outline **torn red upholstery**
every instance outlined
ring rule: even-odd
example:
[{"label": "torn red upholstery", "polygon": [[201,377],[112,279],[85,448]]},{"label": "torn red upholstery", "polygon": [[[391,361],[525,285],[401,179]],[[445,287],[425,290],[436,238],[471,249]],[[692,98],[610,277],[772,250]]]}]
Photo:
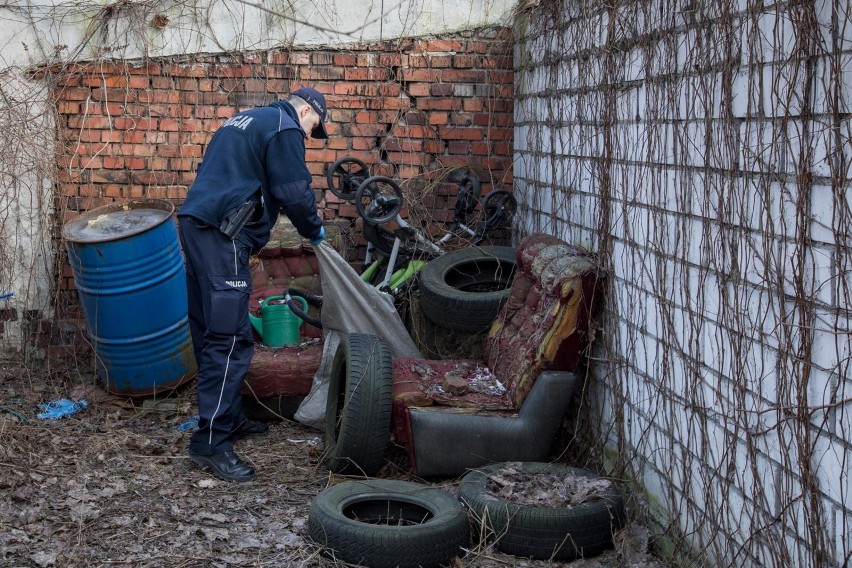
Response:
[{"label": "torn red upholstery", "polygon": [[438,405],[476,412],[519,410],[539,374],[546,370],[576,371],[591,339],[590,318],[599,302],[601,274],[589,252],[548,235],[534,234],[523,239],[516,250],[516,269],[508,300],[501,309],[486,338],[485,361],[437,361],[396,358],[393,363],[394,385],[393,434],[398,442],[405,444],[411,441],[409,408]]}]

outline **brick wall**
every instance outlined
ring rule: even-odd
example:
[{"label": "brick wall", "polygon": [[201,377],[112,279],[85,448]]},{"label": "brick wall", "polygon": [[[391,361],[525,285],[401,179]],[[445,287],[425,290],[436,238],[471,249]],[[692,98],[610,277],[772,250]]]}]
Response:
[{"label": "brick wall", "polygon": [[847,566],[852,548],[852,450],[849,316],[852,218],[849,206],[852,81],[847,68],[852,39],[848,3],[698,2],[685,9],[665,0],[642,2],[542,2],[518,23],[515,182],[522,229],[547,231],[596,250],[611,279],[606,311],[596,346],[588,399],[579,416],[588,420],[581,440],[596,444],[574,449],[632,484],[640,511],[655,532],[658,552],[697,556],[696,566]]},{"label": "brick wall", "polygon": [[[254,53],[135,62],[105,62],[75,65],[53,72],[58,118],[58,149],[57,217],[61,223],[95,207],[125,198],[165,198],[179,204],[192,181],[208,140],[225,119],[244,109],[267,104],[299,86],[312,85],[326,95],[329,106],[328,143],[308,140],[307,158],[323,219],[356,219],[355,208],[326,190],[325,168],[341,156],[352,156],[365,162],[374,174],[389,175],[401,181],[411,208],[420,207],[434,223],[425,227],[436,234],[451,214],[456,180],[467,171],[481,178],[483,194],[495,187],[512,189],[513,83],[511,29],[488,29],[437,38],[400,40],[342,50],[326,49],[267,51]],[[62,262],[60,288],[66,306],[76,305],[71,270]]]}]

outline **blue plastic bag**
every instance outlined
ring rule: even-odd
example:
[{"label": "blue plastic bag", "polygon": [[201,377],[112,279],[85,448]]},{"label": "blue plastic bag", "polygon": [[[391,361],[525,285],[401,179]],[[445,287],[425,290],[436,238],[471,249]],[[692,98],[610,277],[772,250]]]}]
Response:
[{"label": "blue plastic bag", "polygon": [[74,414],[88,406],[87,400],[80,400],[75,402],[68,399],[61,399],[38,405],[44,412],[37,414],[37,418],[42,419],[49,419],[53,420]]},{"label": "blue plastic bag", "polygon": [[190,431],[194,431],[198,429],[198,422],[200,416],[196,415],[186,420],[184,423],[183,423],[178,426],[178,430],[183,432]]}]

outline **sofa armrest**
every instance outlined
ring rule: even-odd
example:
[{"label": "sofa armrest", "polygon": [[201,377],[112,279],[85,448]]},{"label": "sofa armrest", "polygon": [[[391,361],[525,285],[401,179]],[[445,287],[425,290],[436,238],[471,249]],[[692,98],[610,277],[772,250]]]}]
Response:
[{"label": "sofa armrest", "polygon": [[413,471],[419,476],[457,476],[469,469],[489,463],[507,461],[544,461],[550,453],[554,437],[567,411],[569,402],[578,382],[573,372],[547,371],[540,374],[517,415],[450,412],[440,407],[408,408],[412,440],[408,450]]}]

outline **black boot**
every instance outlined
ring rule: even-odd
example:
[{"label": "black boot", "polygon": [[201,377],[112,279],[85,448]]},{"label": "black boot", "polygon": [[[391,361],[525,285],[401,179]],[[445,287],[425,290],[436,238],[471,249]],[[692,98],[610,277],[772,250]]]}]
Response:
[{"label": "black boot", "polygon": [[242,422],[231,434],[232,441],[236,441],[244,439],[262,437],[267,435],[270,427],[264,423],[247,419]]},{"label": "black boot", "polygon": [[189,453],[190,458],[197,464],[203,468],[210,469],[214,475],[224,480],[234,482],[246,482],[254,479],[255,473],[255,469],[243,461],[237,454],[232,451],[227,451],[219,454],[205,455]]}]

